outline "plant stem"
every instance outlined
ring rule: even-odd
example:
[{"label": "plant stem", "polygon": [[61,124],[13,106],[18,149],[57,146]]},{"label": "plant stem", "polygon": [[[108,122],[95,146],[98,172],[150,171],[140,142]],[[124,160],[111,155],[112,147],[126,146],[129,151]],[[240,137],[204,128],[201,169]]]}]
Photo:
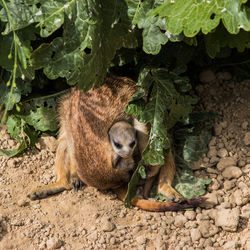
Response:
[{"label": "plant stem", "polygon": [[[4,8],[7,14],[8,20],[9,18],[9,23],[11,27],[13,33],[14,47],[14,62],[13,73],[13,77],[11,76],[9,81],[11,81],[11,85],[10,92],[8,96],[8,100],[6,106],[5,104],[5,108],[3,116],[1,120],[1,124],[2,123],[6,122],[6,119],[8,108],[10,104],[11,98],[13,91],[14,87],[16,87],[16,81],[17,63],[17,45],[18,47],[17,40],[17,36],[14,27],[13,21],[11,15],[7,6],[5,0],[2,0],[2,2],[4,6]],[[12,46],[11,49],[10,54],[12,51]]]}]

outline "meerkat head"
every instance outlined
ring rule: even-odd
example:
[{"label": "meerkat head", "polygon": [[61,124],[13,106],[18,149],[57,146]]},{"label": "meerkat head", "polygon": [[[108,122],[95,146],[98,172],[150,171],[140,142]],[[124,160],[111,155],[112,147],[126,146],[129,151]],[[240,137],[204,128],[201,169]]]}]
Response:
[{"label": "meerkat head", "polygon": [[112,127],[110,128],[108,133],[109,135],[110,142],[116,154],[123,158],[129,158],[127,157],[133,156],[132,155],[137,144],[137,140],[136,131],[135,129],[132,125],[127,122],[123,121],[119,121],[112,125]]}]

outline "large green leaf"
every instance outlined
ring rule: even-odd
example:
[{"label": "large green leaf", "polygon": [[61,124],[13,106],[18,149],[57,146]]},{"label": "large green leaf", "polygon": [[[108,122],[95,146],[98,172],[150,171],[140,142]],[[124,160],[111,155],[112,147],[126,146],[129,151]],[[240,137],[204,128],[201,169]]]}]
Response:
[{"label": "large green leaf", "polygon": [[72,2],[64,12],[64,16],[63,37],[58,37],[49,44],[43,44],[32,53],[32,64],[35,69],[44,68],[44,72],[51,80],[60,77],[65,77],[70,85],[78,83],[81,88],[88,90],[94,84],[101,84],[108,70],[110,62],[114,57],[117,50],[123,47],[131,48],[137,46],[137,39],[127,16],[127,6],[123,1],[115,0],[109,0],[104,3],[96,0],[97,1],[78,1]]},{"label": "large green leaf", "polygon": [[175,1],[169,0],[165,0],[162,4],[150,12],[150,15],[154,16],[158,15],[166,20],[166,30],[173,34],[180,34],[182,31],[186,37],[193,37],[201,31],[205,34],[207,34],[217,27],[221,20],[228,32],[232,34],[237,34],[241,28],[247,31],[250,31],[250,22],[249,15],[250,11],[249,7],[244,3],[248,2],[245,0],[241,0],[237,1],[233,0],[214,0],[208,1],[186,0],[179,0]]}]

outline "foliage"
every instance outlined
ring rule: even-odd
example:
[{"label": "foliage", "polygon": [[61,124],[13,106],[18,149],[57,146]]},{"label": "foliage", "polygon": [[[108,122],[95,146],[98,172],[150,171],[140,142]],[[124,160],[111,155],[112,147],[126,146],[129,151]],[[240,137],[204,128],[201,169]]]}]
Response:
[{"label": "foliage", "polygon": [[[162,164],[170,148],[170,144],[167,135],[167,130],[173,128],[177,122],[187,123],[193,106],[197,102],[196,98],[189,93],[192,87],[186,75],[186,66],[189,62],[200,65],[210,60],[206,54],[211,58],[225,57],[231,54],[235,48],[241,53],[250,47],[250,10],[249,3],[245,0],[211,0],[207,1],[195,0],[79,0],[61,0],[57,1],[47,0],[0,0],[0,110],[5,109],[2,121],[6,121],[7,110],[10,114],[7,124],[10,134],[19,141],[20,147],[12,152],[0,151],[10,156],[17,154],[30,146],[34,146],[36,136],[42,132],[55,132],[57,128],[57,123],[55,118],[57,97],[65,90],[64,81],[71,86],[76,84],[84,90],[88,90],[94,85],[100,85],[107,73],[118,72],[122,70],[123,75],[132,75],[134,79],[138,79],[139,91],[128,106],[128,113],[135,116],[141,121],[152,124],[149,142],[138,168],[134,174],[134,184],[139,176],[145,176],[144,166],[148,164],[155,165]],[[195,142],[201,143],[202,138],[201,134],[191,135],[185,142],[189,148],[196,148]],[[249,69],[249,60],[237,71],[244,75],[248,75]],[[186,150],[185,157],[189,155],[191,162],[191,151]]]},{"label": "foliage", "polygon": [[211,125],[207,126],[201,125],[201,122],[217,117],[217,115],[210,113],[192,113],[186,121],[180,126],[176,129],[174,134],[175,142],[174,149],[175,147],[175,161],[177,169],[177,174],[175,178],[174,185],[175,189],[180,193],[186,198],[194,198],[198,196],[204,195],[206,191],[206,185],[212,181],[209,179],[205,179],[194,177],[192,169],[190,167],[198,162],[202,156],[207,153],[208,149],[208,144],[211,138]]},{"label": "foliage", "polygon": [[[190,90],[191,86],[187,78],[179,75],[183,73],[181,69],[177,69],[174,71],[168,71],[165,69],[156,69],[144,68],[139,76],[138,83],[140,87],[137,93],[128,104],[127,111],[128,114],[132,114],[141,122],[151,124],[151,128],[148,145],[143,153],[142,158],[138,166],[131,179],[125,201],[125,205],[129,206],[131,200],[135,193],[137,183],[142,172],[144,173],[144,166],[153,165],[163,165],[170,149],[170,143],[167,134],[167,130],[173,127],[177,122],[184,121],[188,118],[192,110],[192,105],[196,104],[197,98],[184,93]],[[141,177],[145,179],[145,174]],[[179,93],[177,90],[179,87]]]}]

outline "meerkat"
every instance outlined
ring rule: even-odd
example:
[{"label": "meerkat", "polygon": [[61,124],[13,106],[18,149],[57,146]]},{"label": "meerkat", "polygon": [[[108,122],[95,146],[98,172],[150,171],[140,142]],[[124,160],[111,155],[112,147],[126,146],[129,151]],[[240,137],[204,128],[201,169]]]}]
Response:
[{"label": "meerkat", "polygon": [[[136,143],[141,154],[146,147],[148,140],[148,130],[146,124],[141,123],[132,117],[125,114],[125,110],[128,103],[137,90],[136,84],[132,80],[122,77],[111,76],[106,78],[104,84],[99,87],[94,87],[85,93],[75,87],[61,99],[59,110],[60,128],[55,163],[55,174],[57,178],[56,183],[50,184],[33,190],[28,196],[31,200],[40,199],[67,189],[78,189],[81,185],[81,181],[85,184],[101,190],[108,189],[113,189],[121,200],[125,199],[128,179],[123,177],[128,175],[128,169],[133,168],[134,163],[131,156]],[[163,166],[152,167],[151,174],[154,177],[159,171],[159,178],[158,191],[172,200],[177,201],[182,200],[182,196],[171,187],[175,172],[175,167],[173,158],[171,153],[170,153]],[[158,202],[150,200],[142,199],[137,196],[132,201],[132,205],[148,211],[163,211],[184,209],[189,207],[196,206],[200,203],[200,199],[190,200],[184,203],[162,202]],[[125,152],[118,146],[121,142],[116,145],[116,128],[122,125],[126,125],[130,135],[134,139],[125,142],[126,148]],[[120,124],[115,121],[126,121],[127,123]],[[132,128],[127,124],[132,124]],[[136,138],[134,133],[136,130]]]},{"label": "meerkat", "polygon": [[121,170],[126,169],[129,171],[133,169],[135,165],[135,163],[133,157],[134,152],[137,145],[137,136],[135,128],[129,122],[125,121],[118,121],[112,125],[108,132],[110,142],[113,148],[114,152],[112,156],[112,167]]}]

